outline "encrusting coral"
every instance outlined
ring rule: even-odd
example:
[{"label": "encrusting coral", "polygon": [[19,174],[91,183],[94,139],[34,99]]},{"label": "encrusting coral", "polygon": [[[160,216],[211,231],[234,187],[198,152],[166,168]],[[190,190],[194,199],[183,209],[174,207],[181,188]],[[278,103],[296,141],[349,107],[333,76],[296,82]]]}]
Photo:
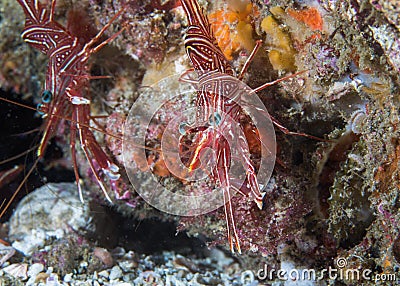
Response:
[{"label": "encrusting coral", "polygon": [[249,52],[253,49],[255,42],[253,38],[253,31],[252,22],[254,21],[254,17],[257,17],[258,13],[257,7],[250,3],[244,2],[240,2],[230,1],[227,7],[224,7],[213,12],[208,16],[213,30],[219,46],[228,60],[232,60],[234,54],[244,48]]}]

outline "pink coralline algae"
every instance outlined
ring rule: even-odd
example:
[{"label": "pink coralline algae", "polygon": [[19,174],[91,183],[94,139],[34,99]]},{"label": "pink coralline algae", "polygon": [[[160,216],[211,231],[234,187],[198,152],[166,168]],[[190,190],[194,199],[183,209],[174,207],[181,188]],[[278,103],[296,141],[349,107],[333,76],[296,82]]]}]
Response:
[{"label": "pink coralline algae", "polygon": [[125,53],[134,59],[146,64],[154,63],[158,64],[162,63],[166,55],[172,52],[177,44],[176,40],[176,36],[181,34],[181,19],[177,10],[180,5],[180,1],[173,0],[167,1],[150,1],[145,0],[141,1],[124,1],[120,3],[98,3],[94,7],[102,6],[101,12],[94,11],[94,13],[99,20],[100,24],[103,25],[104,20],[115,13],[119,8],[124,7],[125,12],[122,16],[122,22],[126,29],[126,35],[124,38],[117,40],[118,46],[122,47]]},{"label": "pink coralline algae", "polygon": [[[303,217],[311,211],[311,207],[310,203],[306,202],[302,196],[302,187],[290,190],[284,182],[284,176],[282,173],[269,183],[267,187],[267,193],[262,211],[248,198],[238,193],[232,199],[233,211],[239,236],[241,243],[242,249],[263,255],[267,255],[276,254],[278,245],[292,240],[301,235],[302,224],[304,223]],[[217,231],[215,227],[211,228],[207,230],[207,225],[223,225],[225,217],[223,210],[218,210],[200,218],[199,222],[204,228],[209,237],[215,240],[211,245],[226,243],[226,234],[223,228]],[[197,228],[192,224],[199,219],[193,218],[181,218],[180,223],[180,230],[185,229],[195,233]],[[279,180],[282,185],[278,185],[276,180]]]},{"label": "pink coralline algae", "polygon": [[338,60],[332,47],[326,46],[322,46],[316,55],[317,62],[316,63],[316,70],[319,75],[321,78],[325,78],[331,74],[338,72],[339,70],[337,63]]}]

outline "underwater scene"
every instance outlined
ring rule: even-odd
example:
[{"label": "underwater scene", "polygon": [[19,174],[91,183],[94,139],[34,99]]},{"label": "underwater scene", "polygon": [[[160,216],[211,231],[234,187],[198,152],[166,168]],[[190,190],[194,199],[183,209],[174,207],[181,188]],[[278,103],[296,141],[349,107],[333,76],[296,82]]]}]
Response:
[{"label": "underwater scene", "polygon": [[0,154],[0,285],[169,285],[400,285],[400,126],[400,6],[397,0],[81,0],[1,0],[0,9]]}]

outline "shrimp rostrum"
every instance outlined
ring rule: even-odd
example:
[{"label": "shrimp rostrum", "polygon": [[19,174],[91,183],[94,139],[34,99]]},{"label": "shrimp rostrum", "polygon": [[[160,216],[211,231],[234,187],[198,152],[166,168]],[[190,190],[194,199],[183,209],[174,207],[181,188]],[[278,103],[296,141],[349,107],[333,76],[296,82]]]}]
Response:
[{"label": "shrimp rostrum", "polygon": [[62,121],[69,120],[70,124],[70,145],[75,176],[80,198],[83,202],[82,190],[80,186],[75,147],[77,134],[82,148],[97,181],[107,199],[111,201],[102,180],[102,173],[108,176],[111,180],[119,179],[119,169],[100,146],[90,128],[91,115],[90,110],[90,101],[88,93],[89,80],[97,77],[91,76],[89,72],[88,61],[91,55],[98,51],[121,33],[122,29],[104,41],[100,41],[104,33],[123,11],[121,10],[90,40],[85,42],[59,23],[54,20],[54,12],[57,0],[52,0],[50,5],[45,5],[37,0],[17,0],[23,9],[26,17],[25,25],[22,35],[24,41],[47,56],[48,60],[46,76],[40,104],[37,108],[44,118],[42,130],[43,134],[37,152],[37,163],[43,156],[50,139],[55,136]]}]

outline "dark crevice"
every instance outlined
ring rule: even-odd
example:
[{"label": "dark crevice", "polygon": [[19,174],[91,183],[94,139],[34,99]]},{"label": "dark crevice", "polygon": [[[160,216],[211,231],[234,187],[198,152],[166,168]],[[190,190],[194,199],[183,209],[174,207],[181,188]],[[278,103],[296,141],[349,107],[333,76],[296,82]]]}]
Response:
[{"label": "dark crevice", "polygon": [[[15,192],[26,175],[33,166],[37,158],[35,145],[38,145],[40,141],[40,127],[42,123],[42,119],[37,115],[36,111],[16,105],[12,103],[8,103],[0,100],[0,116],[3,120],[3,124],[1,129],[2,135],[0,138],[0,162],[15,156],[22,155],[15,159],[0,164],[0,172],[1,176],[0,187],[0,202],[8,202]],[[39,162],[21,190],[20,191],[6,214],[1,217],[1,221],[7,220],[12,213],[12,210],[20,200],[27,194],[48,182],[65,182],[74,180],[72,170],[66,169],[55,162],[64,156],[62,151],[53,138],[48,146],[44,157]],[[34,106],[32,99],[22,100],[22,96],[10,91],[0,90],[0,97],[30,106]],[[22,154],[31,148],[32,151]]]},{"label": "dark crevice", "polygon": [[109,248],[122,247],[126,250],[132,250],[135,252],[148,255],[158,253],[165,251],[173,251],[185,255],[189,255],[195,253],[205,255],[207,250],[203,239],[190,237],[184,232],[177,233],[177,224],[173,221],[162,221],[156,218],[141,219],[125,217],[114,209],[92,203],[91,208],[93,211],[93,221],[95,231],[88,234],[88,238],[97,242],[102,247]]}]

